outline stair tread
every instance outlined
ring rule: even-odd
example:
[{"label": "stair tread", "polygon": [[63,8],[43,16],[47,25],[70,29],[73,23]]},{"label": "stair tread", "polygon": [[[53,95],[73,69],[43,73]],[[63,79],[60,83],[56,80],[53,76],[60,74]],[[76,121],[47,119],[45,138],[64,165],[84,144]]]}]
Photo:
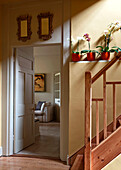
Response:
[{"label": "stair tread", "polygon": [[111,135],[113,133],[109,131],[107,132],[107,136]]},{"label": "stair tread", "polygon": [[121,119],[118,119],[118,121],[120,124],[121,126]]},{"label": "stair tread", "polygon": [[97,144],[93,142],[92,145],[96,145]]},{"label": "stair tread", "polygon": [[111,134],[113,132],[108,131],[107,133]]},{"label": "stair tread", "polygon": [[93,149],[97,146],[96,143],[92,143],[91,146],[92,150]]}]

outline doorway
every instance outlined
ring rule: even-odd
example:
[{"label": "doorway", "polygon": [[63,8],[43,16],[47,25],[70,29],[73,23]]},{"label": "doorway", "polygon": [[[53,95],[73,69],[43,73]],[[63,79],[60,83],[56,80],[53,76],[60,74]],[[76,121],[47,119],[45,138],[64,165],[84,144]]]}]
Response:
[{"label": "doorway", "polygon": [[[46,75],[45,83],[46,85],[45,91],[38,92],[34,92],[33,95],[33,99],[31,99],[36,106],[34,106],[34,109],[37,110],[37,106],[39,102],[45,102],[44,115],[36,115],[36,119],[35,121],[35,116],[33,113],[34,123],[34,127],[35,143],[33,140],[33,144],[28,144],[28,147],[24,146],[22,150],[21,148],[19,153],[19,151],[15,152],[15,148],[14,151],[15,153],[25,155],[45,156],[50,157],[55,157],[59,158],[60,152],[60,114],[59,110],[57,110],[57,100],[55,100],[55,90],[58,84],[54,82],[54,78],[55,74],[59,73],[61,75],[60,65],[61,47],[60,45],[46,45],[48,46],[34,47],[33,46],[33,69],[35,74],[42,74]],[[14,144],[15,142],[15,127],[15,123],[14,126]],[[30,88],[27,84],[28,90],[32,89],[32,87]],[[17,92],[21,94],[22,94],[21,90]],[[61,82],[60,81],[59,84],[59,88],[61,84]],[[33,105],[31,108],[32,112],[33,110]],[[25,126],[26,122],[23,122],[24,126]],[[14,108],[14,115],[16,114]],[[29,66],[32,66],[30,63]],[[59,105],[58,107],[60,107],[60,103]],[[25,46],[23,49],[26,48]],[[29,60],[30,62],[30,57]],[[33,79],[34,81],[34,76]],[[22,85],[23,87],[23,82]],[[15,120],[15,115],[14,118]],[[28,132],[30,131],[29,129]]]}]

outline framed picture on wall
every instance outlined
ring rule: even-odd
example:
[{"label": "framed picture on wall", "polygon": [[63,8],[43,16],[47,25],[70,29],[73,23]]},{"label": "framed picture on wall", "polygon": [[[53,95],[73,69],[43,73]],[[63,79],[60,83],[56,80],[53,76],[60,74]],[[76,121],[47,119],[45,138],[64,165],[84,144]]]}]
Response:
[{"label": "framed picture on wall", "polygon": [[45,92],[46,90],[46,74],[42,73],[36,73],[34,77],[34,86],[35,92]]},{"label": "framed picture on wall", "polygon": [[31,29],[31,21],[32,17],[28,15],[24,15],[17,17],[18,29],[17,36],[18,34],[18,40],[20,40],[24,42],[31,39],[32,32]]},{"label": "framed picture on wall", "polygon": [[45,40],[47,40],[51,38],[52,37],[53,29],[53,24],[52,26],[53,18],[53,14],[49,12],[47,13],[41,13],[37,16],[38,20],[39,27],[38,28],[38,32],[37,32],[40,39]]}]

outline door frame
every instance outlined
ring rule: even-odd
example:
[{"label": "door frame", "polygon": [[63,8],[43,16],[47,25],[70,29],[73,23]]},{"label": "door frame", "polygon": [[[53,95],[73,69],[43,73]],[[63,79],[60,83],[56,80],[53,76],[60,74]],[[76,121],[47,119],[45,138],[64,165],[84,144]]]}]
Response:
[{"label": "door frame", "polygon": [[[9,73],[10,77],[9,92],[9,103],[8,108],[9,106],[8,114],[11,116],[8,116],[8,119],[6,123],[7,123],[6,126],[8,126],[7,135],[8,138],[6,138],[6,148],[8,150],[4,151],[6,156],[7,155],[12,155],[14,154],[13,149],[14,151],[14,139],[13,141],[14,137],[14,126],[13,128],[14,124],[14,118],[13,120],[14,112],[14,61],[15,63],[14,59],[15,53],[14,54],[15,50],[14,49],[21,47],[31,47],[35,48],[33,47],[49,46],[59,45],[60,47],[60,72],[60,74],[62,70],[61,69],[61,63],[62,65],[61,61],[62,53],[61,49],[62,45],[61,43],[56,43],[54,44],[48,44],[44,45],[42,44],[35,46],[37,45],[30,46],[32,45],[26,46],[21,46],[11,47],[10,64]],[[60,110],[60,116],[61,114],[61,108]],[[61,122],[60,124],[60,129],[61,127]],[[3,145],[5,141],[5,140],[4,140]]]},{"label": "door frame", "polygon": [[[2,43],[2,93],[2,97],[1,104],[2,102],[1,115],[1,125],[2,127],[0,137],[1,135],[1,146],[0,150],[2,150],[0,153],[5,156],[13,154],[12,153],[11,149],[12,147],[11,140],[13,140],[13,135],[11,135],[10,131],[12,131],[11,124],[13,124],[11,118],[12,110],[10,102],[11,102],[11,98],[13,90],[10,82],[12,81],[13,77],[12,78],[12,73],[13,71],[11,66],[13,63],[12,64],[13,49],[17,45],[12,45],[16,42],[12,43],[10,32],[10,10],[11,12],[10,7],[9,5],[4,5],[2,9],[3,18],[2,21],[2,39],[1,37]],[[61,62],[61,85],[62,83],[61,90],[61,116],[60,133],[61,137],[60,146],[60,157],[62,161],[66,161],[68,159],[69,149],[69,63],[71,60],[71,42],[67,40],[69,39],[67,38],[71,39],[71,4],[70,0],[66,1],[62,0],[62,23],[60,24],[61,28],[61,43],[59,43],[62,47],[61,51],[62,55]],[[35,46],[36,42],[31,41],[27,44],[34,44]],[[28,46],[26,45],[22,45],[23,47]],[[20,44],[22,43],[17,43]]]}]

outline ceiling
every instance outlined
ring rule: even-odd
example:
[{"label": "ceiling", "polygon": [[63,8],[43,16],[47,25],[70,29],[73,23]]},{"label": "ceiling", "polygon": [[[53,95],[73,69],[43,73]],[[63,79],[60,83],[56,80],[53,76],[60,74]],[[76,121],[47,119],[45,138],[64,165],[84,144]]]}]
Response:
[{"label": "ceiling", "polygon": [[13,2],[18,2],[22,0],[0,0],[0,4],[5,4]]},{"label": "ceiling", "polygon": [[3,4],[7,4],[17,2],[21,2],[34,1],[32,0],[0,0],[0,5]]}]

